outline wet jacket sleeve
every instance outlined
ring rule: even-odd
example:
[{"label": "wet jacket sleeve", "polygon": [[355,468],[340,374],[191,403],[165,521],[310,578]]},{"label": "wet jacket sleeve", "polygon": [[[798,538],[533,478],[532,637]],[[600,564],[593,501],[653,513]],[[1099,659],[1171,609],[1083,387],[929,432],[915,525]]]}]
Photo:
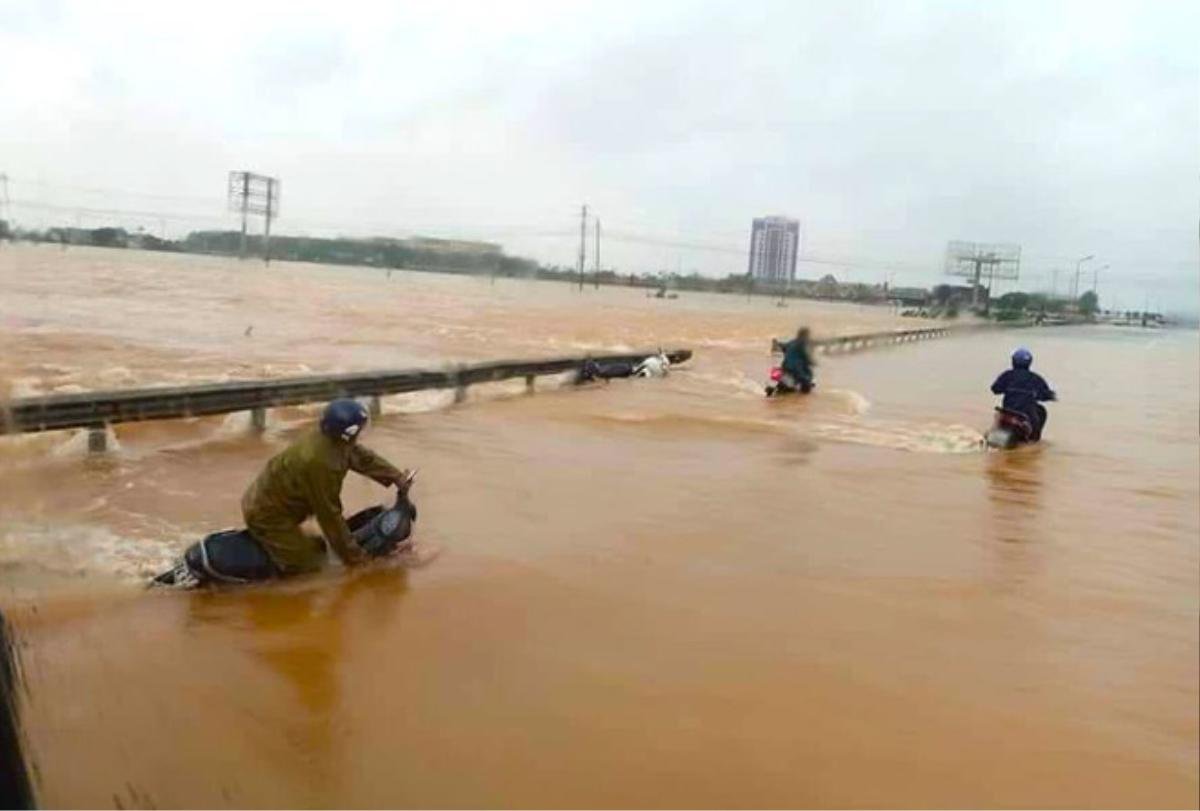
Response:
[{"label": "wet jacket sleeve", "polygon": [[386,486],[401,480],[403,473],[376,453],[365,447],[356,444],[351,447],[349,458],[349,466],[351,470],[368,477],[380,484]]},{"label": "wet jacket sleeve", "polygon": [[355,563],[366,558],[366,553],[357,545],[343,516],[343,508],[340,499],[340,481],[332,477],[316,477],[311,481],[310,506],[324,536],[344,563]]},{"label": "wet jacket sleeve", "polygon": [[1039,375],[1034,374],[1034,380],[1036,388],[1036,396],[1038,401],[1048,401],[1056,399],[1056,395],[1050,388],[1045,380]]},{"label": "wet jacket sleeve", "polygon": [[802,350],[803,360],[807,368],[815,367],[816,363],[815,358],[812,351],[811,344],[805,346]]},{"label": "wet jacket sleeve", "polygon": [[1001,373],[992,385],[991,388],[992,393],[998,395],[1004,394],[1007,390],[1010,375],[1010,371],[1006,371]]}]

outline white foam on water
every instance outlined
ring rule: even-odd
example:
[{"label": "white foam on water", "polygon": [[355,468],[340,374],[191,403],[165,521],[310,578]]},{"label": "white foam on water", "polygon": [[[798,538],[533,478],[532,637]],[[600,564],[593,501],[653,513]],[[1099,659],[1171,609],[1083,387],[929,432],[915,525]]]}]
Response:
[{"label": "white foam on water", "polygon": [[424,413],[443,409],[453,404],[454,400],[454,394],[452,390],[428,390],[388,396],[381,399],[381,404],[384,415]]},{"label": "white foam on water", "polygon": [[577,372],[573,370],[556,374],[541,376],[537,377],[535,381],[535,389],[548,391],[574,387],[577,376]]},{"label": "white foam on water", "polygon": [[589,354],[597,355],[602,354],[630,354],[636,351],[633,347],[624,343],[617,343],[607,345],[581,341],[566,341],[550,340],[551,345],[563,346]]},{"label": "white foam on water", "polygon": [[300,363],[290,363],[286,364],[266,364],[261,367],[261,376],[272,378],[299,376],[312,374],[313,370],[308,364]]},{"label": "white foam on water", "polygon": [[721,339],[707,338],[694,342],[701,348],[712,348],[736,350],[751,350],[762,345],[761,339],[743,339],[739,340],[735,339]]},{"label": "white foam on water", "polygon": [[897,422],[875,421],[836,421],[805,425],[802,432],[824,439],[920,453],[960,454],[981,452],[984,448],[981,434],[976,429],[962,425],[914,425]]},{"label": "white foam on water", "polygon": [[129,385],[137,382],[137,378],[131,370],[122,366],[115,366],[106,368],[100,371],[97,376],[100,381],[106,386],[118,386]]},{"label": "white foam on water", "polygon": [[512,379],[474,385],[468,389],[468,401],[492,401],[509,399],[525,395],[527,389],[523,378]]},{"label": "white foam on water", "polygon": [[764,392],[766,383],[742,374],[741,374],[731,380],[726,380],[721,382],[732,382],[735,392],[739,396],[748,396],[756,398],[761,398],[765,396]]},{"label": "white foam on water", "polygon": [[80,370],[76,367],[55,363],[39,363],[31,367],[37,371],[46,374],[65,376],[73,376]]},{"label": "white foam on water", "polygon": [[22,523],[0,526],[0,571],[41,573],[70,578],[105,577],[131,581],[142,581],[169,567],[186,545],[183,537],[168,540],[118,535],[104,527],[74,524],[60,525]]},{"label": "white foam on water", "polygon": [[[72,458],[85,456],[90,453],[89,444],[89,429],[79,429],[71,431],[65,439],[61,439],[59,434],[54,436],[59,440],[48,450],[54,458]],[[106,450],[110,452],[117,452],[121,451],[121,446],[111,426],[104,428],[106,446]]]},{"label": "white foam on water", "polygon": [[42,383],[41,379],[36,377],[16,377],[10,379],[10,387],[9,396],[13,398],[35,397],[43,394]]},{"label": "white foam on water", "polygon": [[706,392],[717,388],[729,390],[733,394],[739,397],[752,396],[759,398],[764,397],[764,388],[767,381],[766,376],[760,381],[739,371],[722,374],[701,372],[687,370],[685,379],[690,383],[699,384]]},{"label": "white foam on water", "polygon": [[871,403],[867,398],[855,391],[844,389],[831,389],[823,393],[823,396],[833,397],[845,403],[849,412],[856,415],[862,415],[867,413],[871,407]]},{"label": "white foam on water", "polygon": [[6,435],[0,438],[0,459],[7,467],[35,463],[43,459],[65,440],[62,432],[40,432],[35,433]]},{"label": "white foam on water", "polygon": [[[225,438],[243,435],[249,433],[252,427],[252,413],[247,411],[226,413],[214,433],[214,438]],[[269,408],[266,413],[266,425],[270,428],[277,420]]]}]

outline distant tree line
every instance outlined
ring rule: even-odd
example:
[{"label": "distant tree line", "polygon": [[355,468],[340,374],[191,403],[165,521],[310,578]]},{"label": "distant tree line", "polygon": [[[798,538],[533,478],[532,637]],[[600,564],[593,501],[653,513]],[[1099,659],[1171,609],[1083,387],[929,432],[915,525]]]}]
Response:
[{"label": "distant tree line", "polygon": [[1014,291],[999,297],[994,303],[993,319],[1000,321],[1035,320],[1049,316],[1060,316],[1066,314],[1081,315],[1090,319],[1094,318],[1099,311],[1099,302],[1097,294],[1093,291],[1084,292],[1077,300],[1055,297],[1042,293],[1028,293],[1020,291]]},{"label": "distant tree line", "polygon": [[[486,273],[511,277],[536,276],[542,267],[533,260],[505,255],[499,246],[493,244],[419,238],[404,240],[385,238],[320,238],[281,236],[270,239],[271,259],[341,265],[361,265],[392,269],[425,269],[445,272]],[[18,230],[10,237],[28,242],[235,256],[241,251],[241,233],[236,231],[202,231],[190,233],[181,240],[163,239],[144,232],[111,227],[91,229],[53,227],[42,230]],[[247,253],[251,256],[263,256],[264,240],[260,235],[247,236]]]},{"label": "distant tree line", "polygon": [[[513,278],[531,278],[579,283],[578,268],[559,265],[544,265],[532,259],[508,255],[495,243],[423,238],[325,238],[276,235],[270,239],[270,258],[277,260],[484,275]],[[972,288],[960,285],[939,285],[930,290],[923,288],[890,288],[886,285],[840,282],[833,276],[777,282],[753,278],[747,273],[731,273],[722,278],[703,276],[697,272],[619,273],[613,269],[585,270],[583,282],[588,285],[618,285],[666,291],[707,292],[876,304],[898,301],[911,308],[905,314],[929,317],[957,317],[960,308],[970,307]],[[229,256],[238,256],[242,248],[240,232],[231,230],[195,231],[178,240],[158,237],[139,229],[53,227],[42,230],[13,229],[0,220],[0,237],[34,242]],[[1030,317],[1029,313],[1060,313],[1069,303],[1038,294],[1008,293],[993,302],[995,319],[1008,320]],[[262,235],[247,235],[246,254],[261,257],[266,247]],[[987,292],[981,289],[981,300],[987,305]]]},{"label": "distant tree line", "polygon": [[[534,260],[505,254],[499,244],[425,238],[329,238],[278,236],[270,239],[270,259],[340,265],[357,265],[393,269],[406,269],[578,282],[580,273],[574,267],[541,264]],[[744,273],[733,273],[721,278],[674,272],[620,274],[613,269],[585,270],[584,282],[589,285],[619,285],[664,290],[722,293],[874,303],[883,303],[890,297],[886,286],[855,283],[840,283],[830,274],[818,280],[795,280],[789,283],[757,280]],[[10,232],[5,224],[0,236],[32,242],[233,256],[241,252],[241,232],[229,230],[192,232],[180,240],[162,239],[146,232],[109,227],[90,229],[63,227]],[[247,235],[246,254],[261,257],[265,248],[263,236]]]},{"label": "distant tree line", "polygon": [[[419,238],[408,240],[388,238],[325,238],[283,236],[270,239],[270,255],[272,259],[340,265],[358,265],[394,269],[409,269],[496,275],[508,277],[524,277],[536,275],[541,266],[535,260],[505,255],[500,246],[489,243]],[[191,232],[180,244],[182,250],[192,253],[238,255],[241,242],[241,233],[233,231]],[[264,251],[263,238],[251,235],[246,241],[249,255],[262,256]]]}]

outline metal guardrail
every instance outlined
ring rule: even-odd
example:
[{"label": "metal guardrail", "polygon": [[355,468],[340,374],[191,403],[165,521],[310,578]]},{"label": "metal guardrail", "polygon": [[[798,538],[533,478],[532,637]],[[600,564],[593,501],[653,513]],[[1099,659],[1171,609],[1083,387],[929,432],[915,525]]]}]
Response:
[{"label": "metal guardrail", "polygon": [[[97,429],[90,447],[102,450],[105,425],[127,422],[179,418],[251,411],[256,427],[264,427],[266,408],[321,402],[341,397],[370,397],[373,412],[379,413],[379,396],[427,390],[454,389],[457,401],[464,399],[467,386],[522,377],[532,389],[534,378],[577,370],[587,358],[572,357],[530,361],[497,361],[438,369],[419,369],[281,378],[276,380],[231,382],[200,385],[89,392],[21,398],[0,404],[0,434],[22,433],[75,428]],[[590,357],[599,362],[637,362],[656,352],[638,354],[598,355]],[[693,356],[691,350],[681,349],[666,353],[673,364],[685,362]]]},{"label": "metal guardrail", "polygon": [[[454,389],[456,402],[463,400],[468,386],[523,377],[531,390],[536,377],[578,370],[585,361],[636,363],[654,352],[533,360],[498,361],[434,369],[416,369],[294,377],[278,379],[51,395],[15,399],[0,405],[0,435],[78,428],[90,429],[89,448],[104,450],[107,426],[118,423],[203,416],[249,411],[255,428],[265,428],[267,408],[323,402],[340,397],[371,398],[371,412],[380,413],[380,396],[428,390]],[[813,340],[813,348],[824,353],[854,351],[877,346],[926,340],[972,329],[968,327],[936,327],[878,332]],[[666,353],[674,365],[692,358],[691,350],[679,349]]]},{"label": "metal guardrail", "polygon": [[812,346],[826,354],[837,351],[843,352],[869,348],[880,345],[898,344],[944,337],[954,332],[960,331],[965,328],[937,327],[906,330],[898,330],[843,336],[812,340]]}]

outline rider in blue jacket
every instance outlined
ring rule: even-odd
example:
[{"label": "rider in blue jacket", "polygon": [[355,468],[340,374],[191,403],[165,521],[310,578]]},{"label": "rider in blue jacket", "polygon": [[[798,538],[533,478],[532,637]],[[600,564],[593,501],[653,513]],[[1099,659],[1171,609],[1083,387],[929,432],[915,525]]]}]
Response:
[{"label": "rider in blue jacket", "polygon": [[1039,441],[1047,420],[1047,411],[1039,402],[1056,400],[1056,394],[1042,377],[1030,369],[1033,359],[1031,352],[1024,348],[1019,348],[1012,354],[1012,369],[1003,372],[990,387],[994,394],[1003,395],[1002,408],[1026,415],[1034,429],[1032,441]]}]

